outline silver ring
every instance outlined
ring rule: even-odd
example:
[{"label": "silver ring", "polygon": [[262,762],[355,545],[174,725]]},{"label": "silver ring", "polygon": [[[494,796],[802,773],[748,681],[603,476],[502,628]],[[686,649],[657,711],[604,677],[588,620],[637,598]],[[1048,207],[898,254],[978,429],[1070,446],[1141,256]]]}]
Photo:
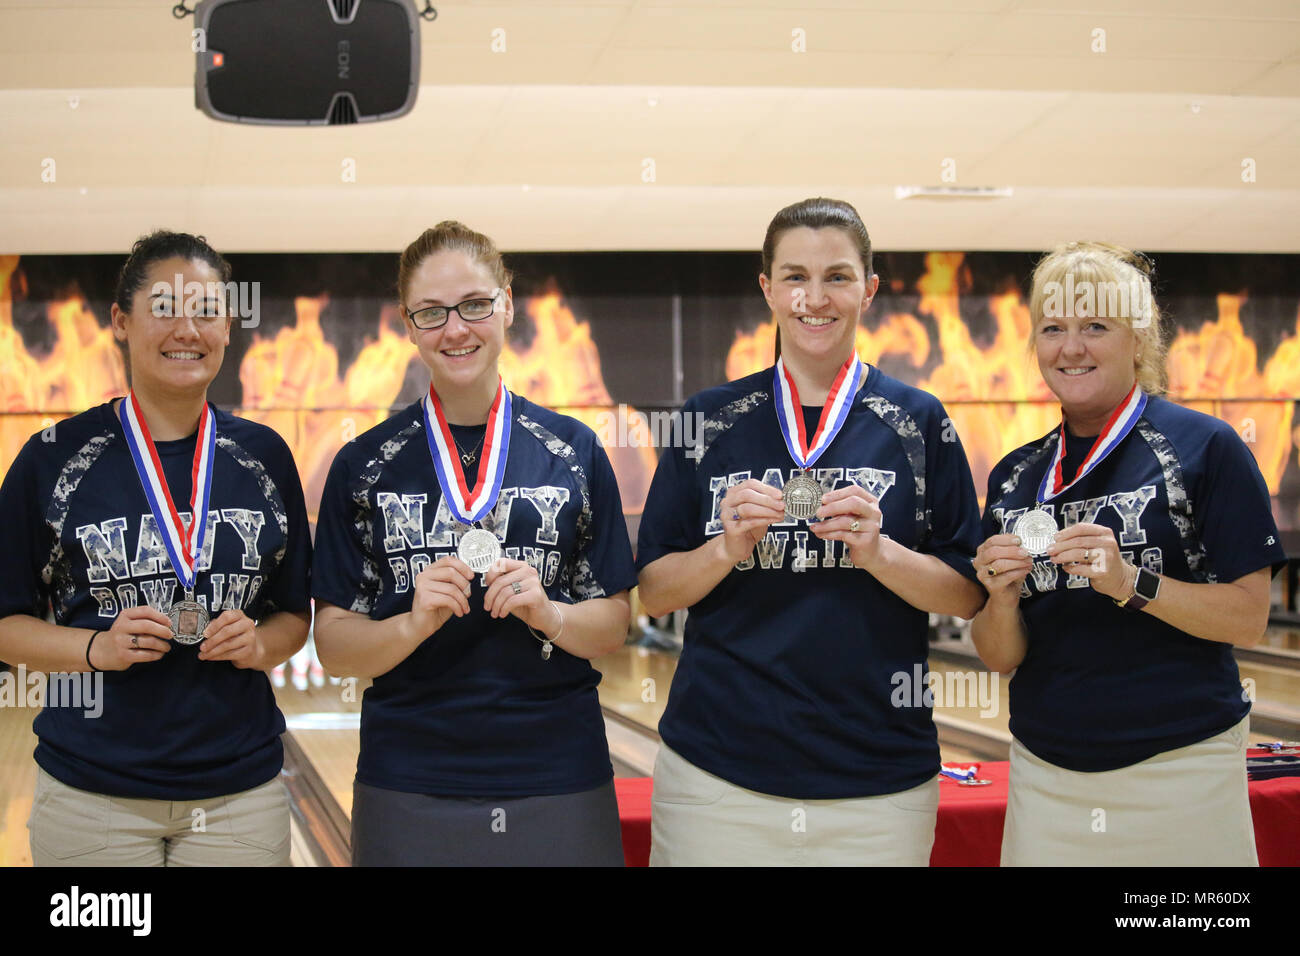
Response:
[{"label": "silver ring", "polygon": [[522,588],[519,582],[512,582],[511,587],[514,594],[517,595],[521,593]]},{"label": "silver ring", "polygon": [[1091,561],[1090,554],[1090,549],[1085,549],[1083,553],[1083,560],[1085,563]]},{"label": "silver ring", "polygon": [[132,639],[132,647],[138,649],[139,645],[138,644],[138,636],[133,634]]},{"label": "silver ring", "polygon": [[737,521],[741,520],[741,516],[739,515],[738,511],[733,510],[732,519],[733,521]]},{"label": "silver ring", "polygon": [[860,525],[860,519],[855,518],[849,527],[849,532],[858,532]]}]

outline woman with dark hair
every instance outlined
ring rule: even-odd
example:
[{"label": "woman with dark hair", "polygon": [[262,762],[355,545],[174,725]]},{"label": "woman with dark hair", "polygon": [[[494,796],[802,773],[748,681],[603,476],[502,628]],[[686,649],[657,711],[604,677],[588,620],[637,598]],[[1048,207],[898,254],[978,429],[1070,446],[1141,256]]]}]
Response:
[{"label": "woman with dark hair", "polygon": [[7,546],[0,550],[0,658],[51,674],[45,707],[36,719],[38,780],[29,828],[35,865],[287,865],[290,847],[287,793],[279,780],[284,724],[264,671],[300,649],[308,631],[310,543],[301,487],[289,449],[271,429],[229,415],[208,403],[207,391],[220,369],[232,322],[224,299],[231,268],[200,236],[159,231],[137,241],[121,272],[111,313],[114,336],[128,348],[129,394],[75,416],[28,440],[0,487]]},{"label": "woman with dark hair", "polygon": [[688,400],[682,413],[704,419],[694,448],[672,447],[661,456],[640,527],[637,556],[641,600],[654,616],[689,607],[683,651],[659,728],[663,741],[655,771],[652,864],[928,864],[937,813],[939,749],[924,685],[929,611],[972,618],[983,599],[969,566],[978,535],[978,506],[965,455],[939,401],[864,364],[856,354],[856,328],[877,289],[868,234],[852,205],[812,198],[779,211],[765,236],[760,286],[778,325],[777,366],[701,393]]},{"label": "woman with dark hair", "polygon": [[621,832],[595,672],[588,660],[615,650],[626,638],[635,573],[617,486],[607,456],[591,428],[506,390],[497,362],[514,315],[510,276],[492,240],[450,220],[426,231],[402,254],[398,279],[401,315],[432,381],[425,397],[343,446],[330,470],[319,513],[313,586],[317,609],[316,638],[321,661],[331,672],[375,679],[364,697],[352,819],[353,865],[623,865]]},{"label": "woman with dark hair", "polygon": [[1040,261],[1033,276],[1030,343],[1045,381],[1062,404],[1060,428],[1006,456],[990,474],[983,541],[973,562],[990,597],[971,627],[976,648],[990,669],[1016,672],[1010,684],[1011,780],[1001,859],[1003,865],[1253,865],[1257,862],[1245,767],[1250,700],[1242,689],[1232,647],[1258,643],[1268,623],[1270,571],[1285,561],[1264,481],[1253,456],[1229,424],[1165,400],[1164,345],[1146,257],[1109,243],[1077,242],[1060,246]]}]

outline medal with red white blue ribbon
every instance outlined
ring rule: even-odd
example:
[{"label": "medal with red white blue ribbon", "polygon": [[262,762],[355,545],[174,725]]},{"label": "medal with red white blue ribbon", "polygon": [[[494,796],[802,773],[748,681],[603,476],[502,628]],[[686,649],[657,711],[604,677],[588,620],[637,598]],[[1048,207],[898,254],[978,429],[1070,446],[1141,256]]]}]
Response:
[{"label": "medal with red white blue ribbon", "polygon": [[810,439],[806,433],[802,409],[796,385],[781,359],[777,360],[774,373],[774,397],[779,426],[787,448],[800,469],[782,488],[787,515],[798,520],[810,520],[822,504],[822,485],[806,472],[818,460],[835,439],[846,421],[860,380],[863,363],[855,352],[841,367],[829,391],[816,429]]},{"label": "medal with red white blue ribbon", "polygon": [[940,776],[955,780],[958,784],[968,786],[983,786],[992,784],[992,780],[978,778],[980,764],[975,764],[963,769],[959,766],[953,767],[945,764],[941,764]]},{"label": "medal with red white blue ribbon", "polygon": [[[462,524],[472,525],[480,521],[495,506],[501,490],[509,447],[512,416],[512,396],[499,377],[497,394],[489,413],[482,450],[473,486],[468,483],[437,393],[431,385],[424,402],[424,418],[427,438],[437,477],[450,513]],[[480,528],[471,528],[459,540],[457,555],[477,573],[486,572],[501,556],[501,546],[495,534]]]},{"label": "medal with red white blue ribbon", "polygon": [[[1036,501],[1041,504],[1056,498],[1092,472],[1124,439],[1132,430],[1144,412],[1148,397],[1136,384],[1114,410],[1069,484],[1064,481],[1063,464],[1066,451],[1066,426],[1063,419],[1060,427],[1055,454],[1037,492]],[[1043,556],[1055,539],[1057,528],[1056,519],[1043,508],[1035,507],[1017,520],[1013,533],[1021,539],[1023,547],[1033,555]]]},{"label": "medal with red white blue ribbon", "polygon": [[207,609],[195,600],[196,565],[203,552],[208,526],[208,507],[211,489],[215,446],[215,416],[210,405],[205,404],[199,422],[191,474],[190,519],[187,527],[176,508],[157,451],[137,399],[133,391],[119,404],[118,414],[131,457],[173,568],[184,591],[184,600],[173,602],[170,613],[174,641],[185,644],[201,642],[209,618]]}]

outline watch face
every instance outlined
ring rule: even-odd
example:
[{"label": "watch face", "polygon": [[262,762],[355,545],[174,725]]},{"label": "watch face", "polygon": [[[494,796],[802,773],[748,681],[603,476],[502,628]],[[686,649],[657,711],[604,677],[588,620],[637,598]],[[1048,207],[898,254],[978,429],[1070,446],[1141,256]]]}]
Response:
[{"label": "watch face", "polygon": [[1135,586],[1136,594],[1147,601],[1155,600],[1158,595],[1160,583],[1160,576],[1144,568],[1139,570]]}]

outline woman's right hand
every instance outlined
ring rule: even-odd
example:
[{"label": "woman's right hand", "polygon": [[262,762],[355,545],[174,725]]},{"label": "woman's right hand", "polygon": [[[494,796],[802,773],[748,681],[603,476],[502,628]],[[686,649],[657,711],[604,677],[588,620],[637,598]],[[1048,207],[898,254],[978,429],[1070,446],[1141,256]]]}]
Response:
[{"label": "woman's right hand", "polygon": [[729,488],[720,506],[720,516],[723,526],[723,550],[733,565],[748,558],[771,524],[783,520],[785,516],[785,506],[781,491],[752,477]]},{"label": "woman's right hand", "polygon": [[1021,539],[1014,534],[999,534],[990,537],[978,547],[973,564],[980,582],[988,592],[990,601],[1013,603],[1019,602],[1020,585],[1033,568],[1033,558],[1021,545]]},{"label": "woman's right hand", "polygon": [[439,629],[453,615],[460,617],[470,612],[468,599],[475,574],[467,564],[454,555],[448,555],[431,564],[416,576],[410,616],[411,628],[410,637],[422,641]]},{"label": "woman's right hand", "polygon": [[155,608],[145,605],[125,609],[117,617],[109,630],[101,632],[93,638],[88,656],[92,666],[102,671],[123,671],[134,665],[158,660],[171,649],[172,628],[170,618]]}]

